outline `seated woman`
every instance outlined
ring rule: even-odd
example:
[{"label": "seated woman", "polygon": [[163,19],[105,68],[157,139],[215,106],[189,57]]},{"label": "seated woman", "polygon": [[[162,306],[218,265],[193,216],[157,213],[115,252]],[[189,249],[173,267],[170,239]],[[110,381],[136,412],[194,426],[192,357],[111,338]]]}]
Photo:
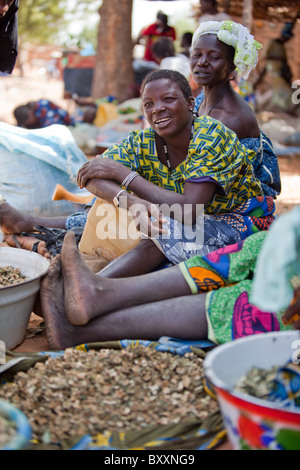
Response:
[{"label": "seated woman", "polygon": [[40,295],[42,311],[46,326],[48,342],[51,349],[61,349],[91,342],[130,339],[158,340],[162,335],[187,340],[195,340],[208,339],[217,344],[225,343],[245,336],[300,327],[299,315],[293,323],[294,314],[300,312],[300,296],[295,304],[287,310],[283,318],[284,311],[269,312],[261,310],[251,302],[251,291],[256,267],[257,257],[269,232],[259,232],[234,245],[213,252],[204,257],[197,256],[170,268],[139,276],[122,279],[107,279],[91,272],[83,261],[75,243],[73,232],[67,232],[61,252],[52,262],[48,273],[42,281]]},{"label": "seated woman", "polygon": [[[151,213],[156,208],[155,218],[160,219],[156,206],[164,204],[166,209],[175,205],[191,224],[195,224],[198,209],[201,205],[205,207],[205,218],[200,216],[199,223],[204,225],[205,230],[199,233],[205,237],[202,244],[194,243],[189,239],[187,245],[178,240],[178,244],[184,258],[198,253],[202,254],[241,240],[256,230],[267,229],[273,220],[274,203],[273,199],[264,197],[259,181],[254,176],[252,164],[255,153],[246,149],[239,141],[236,134],[214,119],[208,116],[194,119],[192,94],[187,81],[180,73],[168,70],[159,70],[148,75],[143,83],[142,97],[145,116],[151,127],[142,131],[134,131],[119,145],[114,146],[98,157],[85,164],[78,173],[78,187],[85,187],[93,194],[109,201],[115,200],[116,204],[124,204],[147,228]],[[166,256],[151,240],[142,240],[129,256],[138,257],[138,266],[137,273],[149,271],[157,267]],[[9,208],[5,204],[2,208],[2,229],[6,234],[14,230]],[[33,230],[33,224],[49,226],[50,220],[23,219],[18,221],[25,231]],[[166,245],[168,258],[173,262],[178,262],[177,252],[172,256],[170,244],[175,238],[165,237],[154,242]],[[146,243],[151,251],[151,257],[143,247]],[[128,264],[133,268],[137,265],[134,261]],[[174,220],[169,217],[169,223],[173,226]],[[139,259],[144,252],[144,261]]]},{"label": "seated woman", "polygon": [[[229,37],[231,46],[223,41],[223,36],[219,34],[218,28],[224,23],[216,22],[208,22],[200,26],[194,35],[191,65],[193,77],[203,89],[205,93],[205,100],[200,108],[197,102],[203,100],[203,92],[200,98],[196,98],[195,108],[200,116],[208,114],[224,123],[230,129],[234,131],[245,147],[255,151],[257,157],[252,161],[256,177],[260,180],[264,195],[275,197],[280,193],[280,179],[277,158],[273,151],[271,143],[260,131],[254,113],[244,100],[233,90],[230,84],[230,78],[233,70],[238,66],[238,71],[245,68],[247,73],[256,65],[258,44],[243,26],[232,22],[225,22],[227,29],[231,28]],[[83,213],[67,219],[66,224],[64,220],[45,220],[32,222],[26,230],[31,232],[34,225],[40,225],[70,229],[74,225],[85,225],[87,214]],[[242,53],[245,40],[251,53],[251,61]],[[9,219],[9,213],[12,209],[5,206],[6,221]],[[161,184],[160,177],[154,184]],[[113,275],[117,274],[116,270]]]},{"label": "seated woman", "polygon": [[[174,71],[161,70],[150,73],[145,79],[142,89],[142,99],[145,116],[151,127],[142,131],[135,131],[120,145],[111,147],[102,155],[85,164],[78,172],[78,186],[85,188],[97,196],[110,201],[122,186],[122,200],[121,207],[125,207],[131,211],[145,207],[144,214],[151,214],[151,205],[158,205],[167,220],[167,237],[163,234],[153,240],[157,246],[157,255],[149,257],[146,251],[142,264],[145,269],[151,270],[157,267],[157,260],[163,261],[165,255],[171,262],[176,263],[196,254],[203,254],[223,246],[239,241],[255,231],[268,228],[273,219],[274,204],[273,199],[264,197],[259,181],[255,178],[252,165],[255,153],[246,149],[239,141],[235,133],[209,116],[193,119],[192,115],[184,117],[187,109],[191,112],[191,108],[182,105],[182,91],[167,77],[172,75],[180,77],[188,85],[184,77]],[[172,208],[177,205],[179,217],[168,217],[168,209]],[[140,257],[142,252],[143,240],[136,249]],[[182,228],[188,230],[187,219],[190,225],[190,234],[182,233]],[[205,214],[197,217],[197,209],[201,210],[202,204]],[[189,103],[193,102],[189,88]],[[133,193],[128,193],[125,189],[130,189]]]},{"label": "seated woman", "polygon": [[255,114],[245,100],[230,86],[230,77],[234,71],[242,78],[246,80],[250,72],[257,65],[258,57],[257,51],[262,47],[253,37],[245,27],[232,21],[209,21],[200,24],[193,36],[190,62],[193,79],[198,86],[202,88],[201,92],[195,99],[195,112],[197,116],[209,115],[220,121],[236,133],[242,144],[246,147],[256,152],[256,157],[253,164],[256,177],[261,181],[264,195],[276,197],[280,194],[281,188],[280,175],[277,157],[274,152],[271,141],[259,128]]}]

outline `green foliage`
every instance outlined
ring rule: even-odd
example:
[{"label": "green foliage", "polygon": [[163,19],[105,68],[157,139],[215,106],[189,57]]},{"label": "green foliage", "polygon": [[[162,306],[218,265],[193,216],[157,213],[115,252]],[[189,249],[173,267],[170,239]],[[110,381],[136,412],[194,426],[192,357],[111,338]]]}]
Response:
[{"label": "green foliage", "polygon": [[[60,34],[66,30],[68,26],[75,18],[80,19],[88,17],[89,13],[97,11],[102,1],[86,0],[83,2],[80,0],[53,0],[49,1],[41,0],[21,0],[20,3],[18,19],[19,25],[19,37],[21,42],[41,43],[57,43]],[[80,31],[78,34],[78,42],[80,38]]]},{"label": "green foliage", "polygon": [[64,17],[66,10],[66,1],[57,0],[53,0],[46,2],[43,0],[22,0],[20,3],[18,19],[19,29],[19,37],[22,42],[26,41],[34,43],[52,43],[60,28],[64,28],[66,24]]}]

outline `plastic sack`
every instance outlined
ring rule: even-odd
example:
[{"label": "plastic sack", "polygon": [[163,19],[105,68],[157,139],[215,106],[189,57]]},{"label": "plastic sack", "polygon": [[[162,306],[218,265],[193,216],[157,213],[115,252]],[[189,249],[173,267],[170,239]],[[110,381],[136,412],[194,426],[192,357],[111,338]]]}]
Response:
[{"label": "plastic sack", "polygon": [[33,215],[46,216],[56,216],[65,215],[75,212],[72,203],[68,201],[52,201],[52,195],[57,183],[63,185],[67,190],[77,194],[82,194],[76,183],[77,172],[87,159],[83,152],[79,149],[69,129],[61,125],[54,125],[41,129],[29,130],[4,123],[0,123],[0,193],[10,205],[19,210]]}]

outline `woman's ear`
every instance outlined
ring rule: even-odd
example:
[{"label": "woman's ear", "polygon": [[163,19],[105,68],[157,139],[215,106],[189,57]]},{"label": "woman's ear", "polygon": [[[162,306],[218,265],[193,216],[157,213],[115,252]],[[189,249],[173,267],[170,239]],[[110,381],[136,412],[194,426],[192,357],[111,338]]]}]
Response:
[{"label": "woman's ear", "polygon": [[191,96],[188,101],[190,106],[190,110],[193,111],[195,103],[195,98],[192,96]]},{"label": "woman's ear", "polygon": [[229,79],[232,81],[237,81],[237,77],[238,75],[236,69],[234,69],[229,75]]},{"label": "woman's ear", "polygon": [[232,63],[228,68],[228,75],[230,78],[230,80],[233,75],[235,78],[236,74],[236,67],[234,63]]}]

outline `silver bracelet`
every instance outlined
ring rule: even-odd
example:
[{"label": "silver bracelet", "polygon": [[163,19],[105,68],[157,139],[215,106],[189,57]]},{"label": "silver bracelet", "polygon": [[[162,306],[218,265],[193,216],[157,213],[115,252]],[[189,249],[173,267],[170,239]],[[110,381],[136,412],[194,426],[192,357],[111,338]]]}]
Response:
[{"label": "silver bracelet", "polygon": [[129,184],[130,184],[135,177],[139,175],[138,174],[136,171],[132,171],[123,181],[121,184],[121,186],[123,186],[127,189]]},{"label": "silver bracelet", "polygon": [[113,199],[113,202],[116,207],[117,207],[121,204],[120,203],[119,197],[121,193],[126,192],[126,190],[125,189],[121,189]]}]

